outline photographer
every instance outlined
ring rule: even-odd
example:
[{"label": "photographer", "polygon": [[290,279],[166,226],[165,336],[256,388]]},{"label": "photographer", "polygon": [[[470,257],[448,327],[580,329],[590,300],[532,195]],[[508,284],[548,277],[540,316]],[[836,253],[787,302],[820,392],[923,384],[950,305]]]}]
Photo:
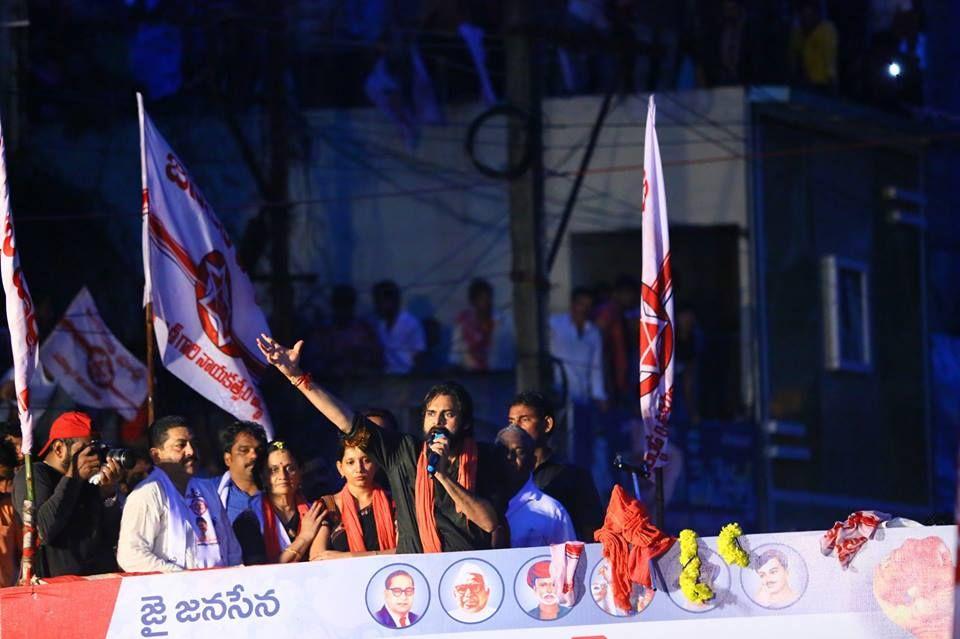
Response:
[{"label": "photographer", "polygon": [[[115,499],[108,500],[111,505],[106,506],[104,496],[113,496],[116,492],[115,482],[121,468],[113,458],[102,464],[98,453],[90,444],[95,439],[91,418],[84,413],[72,411],[62,414],[53,421],[47,441],[36,456],[43,461],[34,465],[35,498],[34,503],[34,521],[38,536],[38,549],[35,573],[40,578],[68,575],[91,575],[117,571],[113,548],[118,536],[120,512]],[[22,508],[26,490],[24,469],[20,468],[14,478],[14,505],[22,520]],[[89,481],[98,473],[100,478],[99,487]]]}]

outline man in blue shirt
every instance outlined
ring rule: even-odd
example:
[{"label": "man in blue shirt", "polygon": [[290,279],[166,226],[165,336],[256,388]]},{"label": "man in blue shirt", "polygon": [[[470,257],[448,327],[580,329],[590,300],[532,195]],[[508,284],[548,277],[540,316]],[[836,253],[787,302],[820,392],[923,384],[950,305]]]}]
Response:
[{"label": "man in blue shirt", "polygon": [[259,471],[267,441],[264,429],[258,423],[247,421],[237,421],[223,429],[219,434],[224,463],[228,470],[217,480],[217,492],[230,520],[231,524],[246,511],[250,509],[255,497],[260,494]]}]

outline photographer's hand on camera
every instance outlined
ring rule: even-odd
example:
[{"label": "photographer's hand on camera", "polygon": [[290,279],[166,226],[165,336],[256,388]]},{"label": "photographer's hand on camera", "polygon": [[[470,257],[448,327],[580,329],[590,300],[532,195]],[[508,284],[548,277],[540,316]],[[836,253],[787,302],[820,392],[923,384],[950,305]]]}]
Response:
[{"label": "photographer's hand on camera", "polygon": [[113,458],[109,458],[100,466],[101,480],[99,484],[102,489],[111,489],[107,492],[111,493],[115,490],[122,471],[121,466],[117,460]]},{"label": "photographer's hand on camera", "polygon": [[76,477],[83,481],[87,481],[99,471],[101,465],[98,452],[88,445],[83,448],[73,455],[70,466],[65,474],[69,477]]}]

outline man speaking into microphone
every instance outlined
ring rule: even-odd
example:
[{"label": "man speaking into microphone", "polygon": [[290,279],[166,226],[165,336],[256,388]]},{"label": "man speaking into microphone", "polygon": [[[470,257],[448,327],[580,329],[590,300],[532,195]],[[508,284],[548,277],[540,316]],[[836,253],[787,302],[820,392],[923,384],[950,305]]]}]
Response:
[{"label": "man speaking into microphone", "polygon": [[508,543],[504,515],[505,501],[496,488],[496,451],[493,446],[476,442],[473,431],[473,402],[468,392],[457,382],[447,382],[433,386],[425,396],[423,404],[422,439],[412,435],[379,428],[311,380],[299,367],[302,341],[289,350],[265,335],[257,342],[265,357],[328,419],[349,439],[361,428],[370,431],[369,456],[382,467],[388,479],[395,504],[398,534],[397,553],[444,552],[487,549]]}]

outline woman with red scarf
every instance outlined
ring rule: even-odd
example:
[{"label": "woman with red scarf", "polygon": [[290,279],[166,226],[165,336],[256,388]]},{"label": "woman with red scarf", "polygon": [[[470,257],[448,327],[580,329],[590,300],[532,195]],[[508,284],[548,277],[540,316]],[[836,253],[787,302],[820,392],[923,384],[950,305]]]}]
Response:
[{"label": "woman with red scarf", "polygon": [[260,501],[260,511],[258,515],[261,523],[267,563],[289,563],[303,561],[308,557],[325,517],[324,504],[320,501],[310,504],[304,498],[301,492],[302,473],[300,463],[283,441],[275,441],[268,444],[264,475],[265,496]]},{"label": "woman with red scarf", "polygon": [[341,437],[338,457],[337,470],[346,481],[340,493],[323,497],[323,501],[330,515],[326,518],[311,551],[310,559],[326,559],[392,553],[396,551],[396,527],[393,502],[389,494],[376,480],[378,465],[368,456],[371,434],[368,428],[359,428],[352,437]]}]

